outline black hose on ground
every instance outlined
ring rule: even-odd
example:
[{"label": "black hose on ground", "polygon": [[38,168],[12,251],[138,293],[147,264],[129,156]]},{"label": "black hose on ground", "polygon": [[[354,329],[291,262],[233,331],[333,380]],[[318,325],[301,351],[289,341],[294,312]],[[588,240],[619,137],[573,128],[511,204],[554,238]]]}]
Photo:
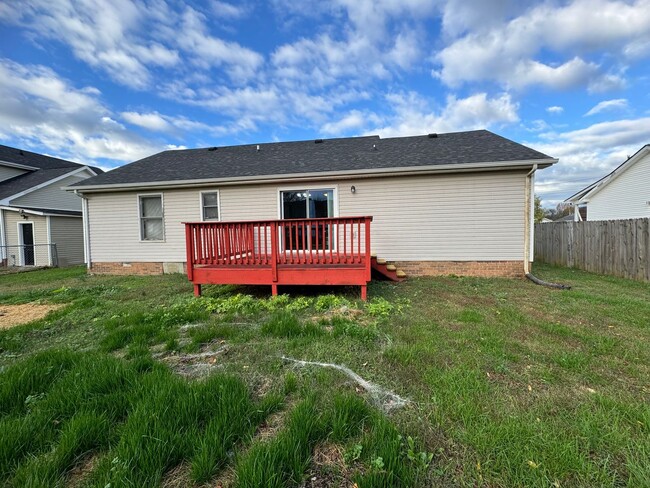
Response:
[{"label": "black hose on ground", "polygon": [[539,285],[548,287],[552,288],[569,290],[572,287],[569,285],[560,284],[548,282],[541,280],[530,273],[526,273],[526,278]]}]

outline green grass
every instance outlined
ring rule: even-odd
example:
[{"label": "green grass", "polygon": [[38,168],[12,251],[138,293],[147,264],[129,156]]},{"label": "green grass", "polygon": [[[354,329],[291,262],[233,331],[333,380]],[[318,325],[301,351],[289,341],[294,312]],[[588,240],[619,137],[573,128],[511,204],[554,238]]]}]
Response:
[{"label": "green grass", "polygon": [[[400,284],[372,282],[367,305],[356,300],[357,289],[332,294],[269,298],[265,288],[206,287],[204,298],[195,299],[184,276],[128,277],[88,276],[82,268],[46,270],[1,276],[0,306],[33,302],[65,304],[43,319],[0,332],[0,486],[67,486],[81,467],[83,486],[159,486],[164,479],[185,486],[222,483],[226,486],[298,486],[310,475],[330,486],[390,487],[395,486],[650,486],[650,285],[567,269],[539,266],[533,271],[542,279],[572,284],[571,291],[552,290],[519,280],[445,277],[410,279]],[[336,370],[313,368],[295,369],[280,356],[346,365],[367,379],[410,399],[410,404],[387,415],[372,406],[370,397]],[[189,381],[164,359],[219,348],[223,351],[213,359],[200,360],[212,373]],[[326,449],[343,454],[323,465],[317,453]]]}]

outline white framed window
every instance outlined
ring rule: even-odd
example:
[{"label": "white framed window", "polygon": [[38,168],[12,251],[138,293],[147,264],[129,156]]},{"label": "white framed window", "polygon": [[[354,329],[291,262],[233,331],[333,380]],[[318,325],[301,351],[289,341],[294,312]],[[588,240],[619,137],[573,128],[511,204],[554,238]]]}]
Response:
[{"label": "white framed window", "polygon": [[[279,215],[281,219],[310,219],[336,217],[338,213],[337,203],[337,187],[321,187],[317,186],[312,188],[304,187],[279,188]],[[330,225],[321,226],[313,224],[308,226],[282,226],[283,230],[279,235],[282,248],[286,251],[303,251],[307,250],[322,251],[336,248],[337,243],[330,237],[334,231]]]},{"label": "white framed window", "polygon": [[308,189],[302,188],[280,189],[280,219],[313,218],[336,217],[336,188],[330,188]]},{"label": "white framed window", "polygon": [[164,241],[164,223],[163,200],[162,194],[146,194],[144,195],[138,195],[139,214],[140,224],[140,240],[149,242],[152,241]]},{"label": "white framed window", "polygon": [[204,221],[220,221],[220,199],[218,191],[204,191],[200,192],[201,218]]}]

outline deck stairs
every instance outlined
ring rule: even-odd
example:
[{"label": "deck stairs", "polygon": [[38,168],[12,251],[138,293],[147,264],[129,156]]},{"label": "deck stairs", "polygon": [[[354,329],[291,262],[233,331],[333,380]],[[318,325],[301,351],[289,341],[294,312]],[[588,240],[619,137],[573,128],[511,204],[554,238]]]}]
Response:
[{"label": "deck stairs", "polygon": [[373,271],[378,274],[392,281],[399,282],[406,280],[406,275],[403,271],[399,269],[393,264],[381,258],[378,258],[376,254],[372,252],[371,259],[371,266]]}]

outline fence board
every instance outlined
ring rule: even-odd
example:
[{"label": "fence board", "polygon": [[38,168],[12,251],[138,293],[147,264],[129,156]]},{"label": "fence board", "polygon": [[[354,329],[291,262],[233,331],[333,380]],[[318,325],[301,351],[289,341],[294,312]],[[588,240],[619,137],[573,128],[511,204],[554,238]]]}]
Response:
[{"label": "fence board", "polygon": [[535,225],[535,260],[550,264],[571,267],[593,272],[644,281],[650,281],[650,218],[637,219],[602,221],[540,223]]}]

